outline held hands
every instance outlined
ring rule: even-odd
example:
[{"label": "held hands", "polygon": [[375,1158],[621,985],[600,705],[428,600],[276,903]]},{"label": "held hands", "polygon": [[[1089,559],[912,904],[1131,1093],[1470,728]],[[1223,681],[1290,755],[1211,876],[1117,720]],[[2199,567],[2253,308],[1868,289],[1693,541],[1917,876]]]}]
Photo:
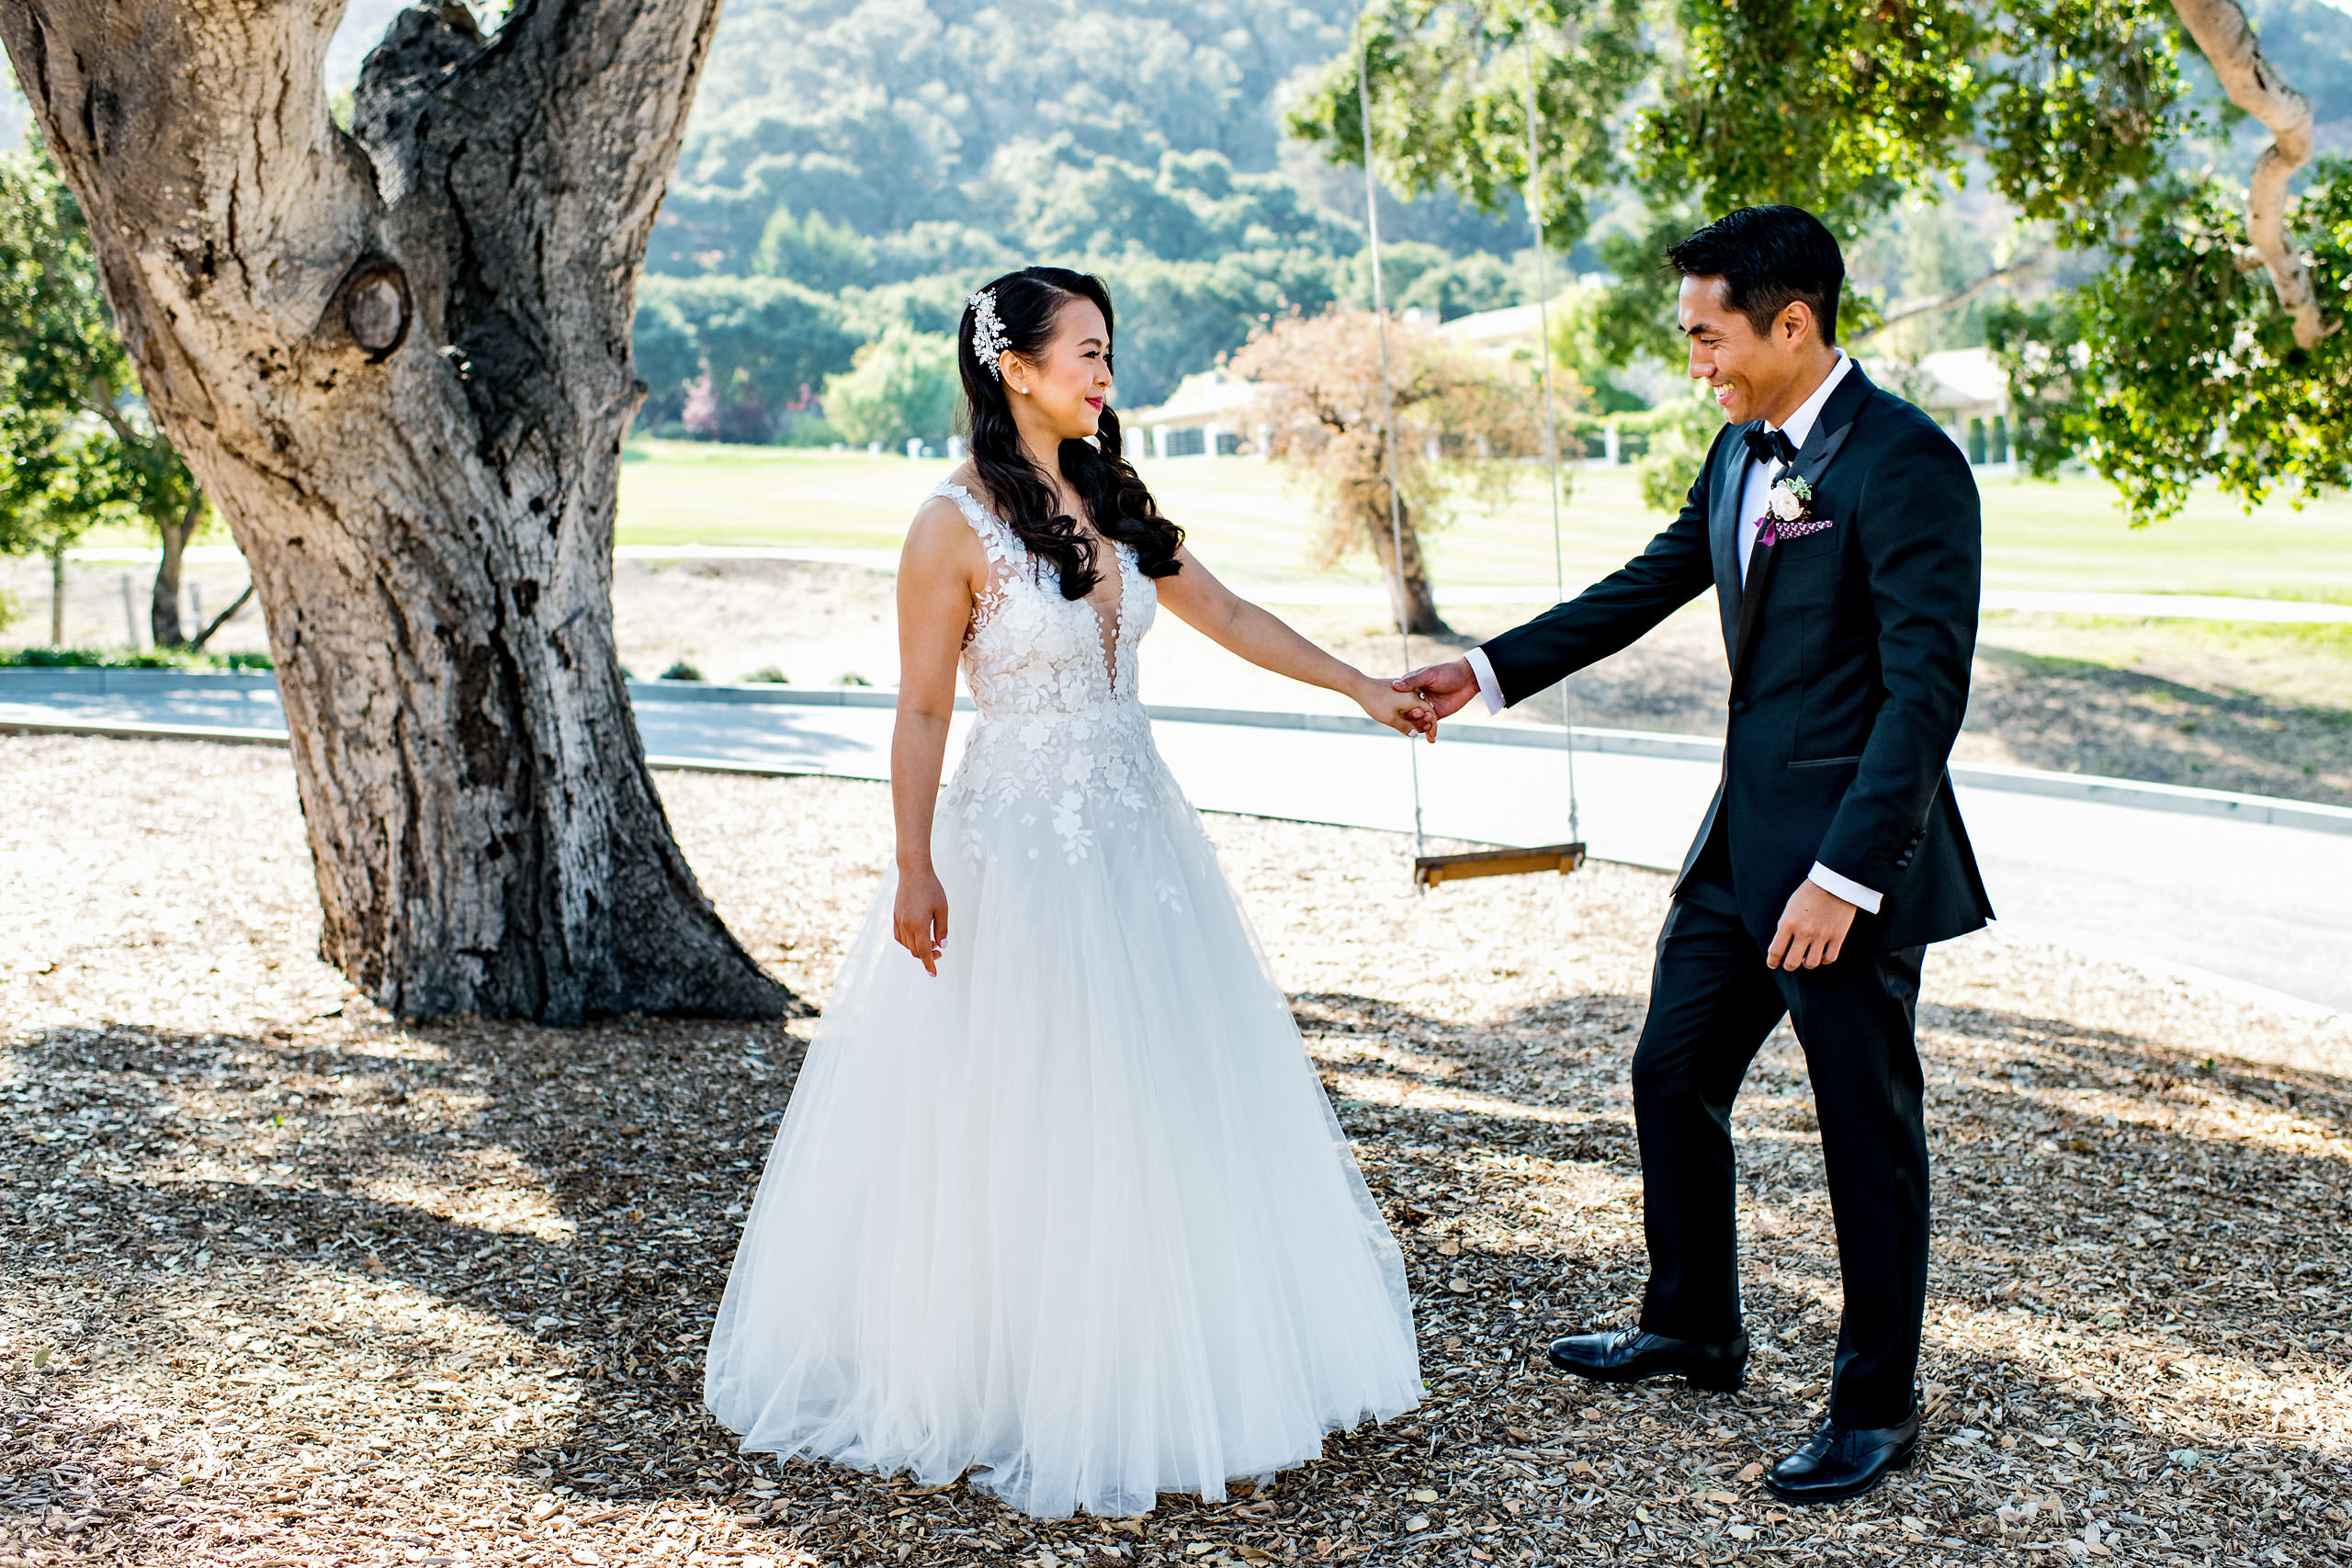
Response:
[{"label": "held hands", "polygon": [[936,964],[948,931],[948,907],[944,886],[928,865],[919,870],[902,870],[894,907],[893,938],[924,965],[927,974],[936,978]]},{"label": "held hands", "polygon": [[1373,719],[1407,735],[1423,734],[1434,740],[1435,719],[1427,713],[1427,704],[1418,694],[1385,681],[1365,676],[1353,684],[1349,694]]},{"label": "held hands", "polygon": [[1461,710],[1479,691],[1477,680],[1466,659],[1419,669],[1391,682],[1392,690],[1421,698],[1408,716],[1415,727],[1434,742],[1436,723]]},{"label": "held hands", "polygon": [[1767,966],[1788,970],[1813,968],[1837,962],[1858,908],[1809,880],[1800,883],[1785,907],[1767,954]]}]

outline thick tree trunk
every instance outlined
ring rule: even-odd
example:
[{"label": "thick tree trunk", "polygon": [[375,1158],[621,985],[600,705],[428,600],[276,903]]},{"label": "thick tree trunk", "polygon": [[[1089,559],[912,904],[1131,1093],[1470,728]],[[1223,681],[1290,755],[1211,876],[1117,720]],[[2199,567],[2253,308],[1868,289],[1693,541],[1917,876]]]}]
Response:
[{"label": "thick tree trunk", "polygon": [[[1380,515],[1365,517],[1367,533],[1389,593],[1392,615],[1412,636],[1448,637],[1454,635],[1437,612],[1427,568],[1409,504],[1400,507],[1401,528],[1394,526],[1385,510],[1385,487],[1376,491],[1382,502]],[[1401,568],[1396,546],[1399,533],[1403,547]]]},{"label": "thick tree trunk", "polygon": [[185,549],[201,520],[204,502],[200,495],[192,502],[182,517],[175,521],[158,521],[157,527],[163,550],[151,597],[151,633],[155,648],[175,649],[187,645],[180,612]]},{"label": "thick tree trunk", "polygon": [[463,1010],[560,1021],[634,1009],[772,1017],[789,1001],[722,928],[679,853],[646,769],[612,642],[610,584],[618,446],[641,393],[628,357],[635,277],[716,17],[717,0],[524,0],[488,39],[456,2],[401,14],[364,70],[350,136],[331,122],[321,65],[339,6],[265,0],[0,0],[0,30],[51,150],[87,214],[111,300],[153,410],[237,536],[266,612],[324,910],[323,953],[386,1006],[412,1017]]},{"label": "thick tree trunk", "polygon": [[2308,351],[2341,324],[2324,317],[2303,257],[2293,250],[2284,225],[2290,177],[2311,159],[2313,150],[2313,116],[2308,100],[2286,83],[2264,57],[2257,38],[2237,0],[2173,0],[2175,11],[2214,71],[2230,100],[2272,132],[2274,141],[2258,158],[2248,183],[2248,234],[2254,256],[2267,269],[2282,309],[2290,315],[2298,344]]}]

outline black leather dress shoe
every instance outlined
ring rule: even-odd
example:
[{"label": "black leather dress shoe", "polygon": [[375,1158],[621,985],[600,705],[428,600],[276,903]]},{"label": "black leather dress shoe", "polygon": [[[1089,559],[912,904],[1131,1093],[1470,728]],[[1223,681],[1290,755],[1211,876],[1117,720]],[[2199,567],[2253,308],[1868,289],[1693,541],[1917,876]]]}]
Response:
[{"label": "black leather dress shoe", "polygon": [[1575,1336],[1554,1340],[1546,1352],[1553,1366],[1588,1380],[1607,1382],[1629,1382],[1663,1375],[1683,1375],[1692,1386],[1714,1392],[1737,1392],[1743,1382],[1749,1340],[1743,1332],[1724,1345],[1670,1338],[1633,1327],[1612,1333]]},{"label": "black leather dress shoe", "polygon": [[1875,1429],[1850,1428],[1826,1420],[1801,1449],[1779,1461],[1763,1478],[1763,1485],[1777,1497],[1797,1505],[1831,1503],[1855,1497],[1873,1488],[1888,1472],[1908,1467],[1915,1453],[1921,1427],[1916,1401],[1912,1415],[1898,1426]]}]

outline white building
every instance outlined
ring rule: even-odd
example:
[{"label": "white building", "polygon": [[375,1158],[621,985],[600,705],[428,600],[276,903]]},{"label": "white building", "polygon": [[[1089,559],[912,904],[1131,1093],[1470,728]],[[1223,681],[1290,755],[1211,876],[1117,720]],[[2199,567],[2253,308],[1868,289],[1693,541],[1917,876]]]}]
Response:
[{"label": "white building", "polygon": [[1532,303],[1464,315],[1437,327],[1440,334],[1475,348],[1503,354],[1517,352],[1535,354],[1543,337],[1543,306]]},{"label": "white building", "polygon": [[1909,381],[1908,394],[1940,423],[1964,451],[1973,466],[2009,462],[2009,389],[2007,376],[1987,349],[1979,347],[1932,353],[1922,357]]},{"label": "white building", "polygon": [[1250,408],[1259,394],[1256,387],[1219,367],[1184,377],[1169,400],[1154,408],[1120,412],[1121,423],[1129,440],[1147,441],[1148,455],[1162,458],[1183,457],[1228,457],[1245,453],[1262,456],[1267,449],[1269,432],[1250,425]]}]

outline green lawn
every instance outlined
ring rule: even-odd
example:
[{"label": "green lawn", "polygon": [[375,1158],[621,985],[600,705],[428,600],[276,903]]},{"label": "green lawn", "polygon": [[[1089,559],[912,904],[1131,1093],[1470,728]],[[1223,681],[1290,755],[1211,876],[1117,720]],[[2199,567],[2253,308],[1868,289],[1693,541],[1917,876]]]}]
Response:
[{"label": "green lawn", "polygon": [[[2248,516],[2221,496],[2201,493],[2182,515],[2143,529],[2129,528],[2106,485],[2086,478],[2050,482],[1984,477],[1988,587],[2211,593],[2352,601],[2352,502],[2338,497],[2300,512],[2274,503]],[[619,532],[622,543],[757,545],[894,549],[919,498],[949,469],[944,461],[649,441],[623,471]],[[1213,570],[1236,581],[1264,583],[1304,580],[1313,527],[1308,496],[1286,481],[1283,467],[1245,459],[1189,459],[1140,465],[1165,510],[1186,526],[1197,552]],[[1510,503],[1494,513],[1464,514],[1428,541],[1440,582],[1549,587],[1553,575],[1551,524],[1540,480],[1532,479]],[[1573,493],[1563,512],[1563,542],[1571,586],[1606,571],[1638,548],[1664,519],[1642,508],[1630,468],[1573,470]],[[1355,559],[1332,576],[1371,582],[1368,559]]]},{"label": "green lawn", "polygon": [[[2221,496],[2202,492],[2182,515],[2141,530],[2130,529],[2103,483],[2081,477],[2050,483],[1985,476],[1987,585],[1996,588],[2210,593],[2352,602],[2352,501],[2336,497],[2300,513],[2275,502],[2248,516]],[[620,483],[620,542],[896,550],[913,508],[951,466],[944,462],[781,448],[650,441],[634,444]],[[1306,565],[1314,529],[1308,495],[1285,480],[1285,468],[1248,459],[1180,459],[1140,465],[1166,511],[1186,526],[1198,555],[1216,572],[1238,583],[1293,583],[1318,576]],[[1512,502],[1493,513],[1465,513],[1427,539],[1442,599],[1444,585],[1529,585],[1532,598],[1548,597],[1553,576],[1552,525],[1540,479],[1532,475]],[[1571,588],[1609,570],[1640,547],[1664,519],[1642,508],[1631,468],[1571,470],[1572,494],[1563,511],[1563,549]],[[153,537],[123,527],[92,533],[89,544],[148,545]],[[1325,578],[1371,584],[1369,558],[1358,557]]]}]

